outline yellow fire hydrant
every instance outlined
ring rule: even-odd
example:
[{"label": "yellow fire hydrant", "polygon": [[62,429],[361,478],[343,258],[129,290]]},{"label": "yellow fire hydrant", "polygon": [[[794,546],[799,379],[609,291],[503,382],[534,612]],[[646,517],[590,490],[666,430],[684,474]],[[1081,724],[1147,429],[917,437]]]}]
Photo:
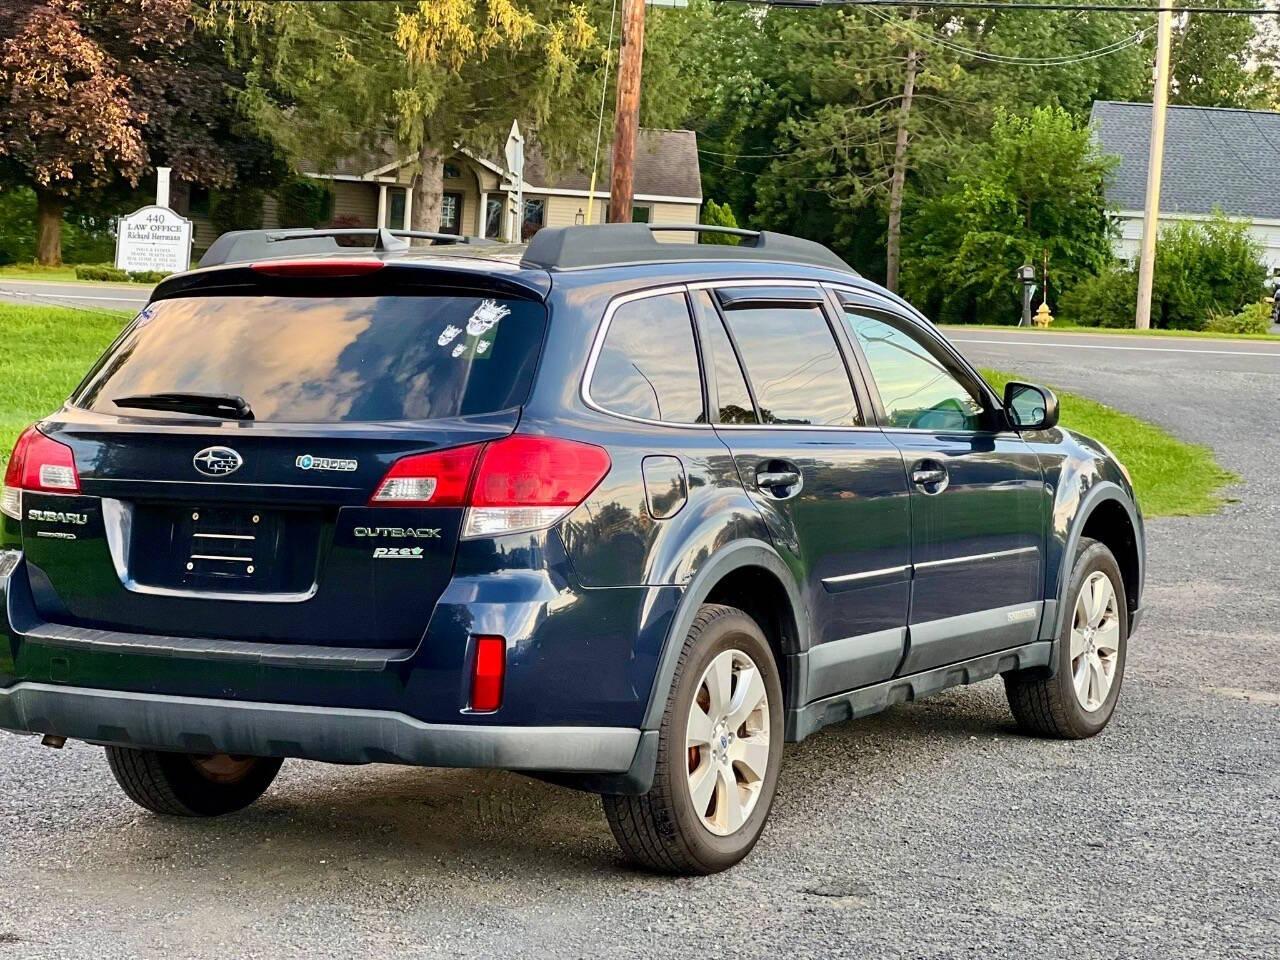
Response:
[{"label": "yellow fire hydrant", "polygon": [[1033,318],[1033,324],[1038,327],[1047,327],[1051,325],[1054,319],[1046,303],[1042,302]]}]

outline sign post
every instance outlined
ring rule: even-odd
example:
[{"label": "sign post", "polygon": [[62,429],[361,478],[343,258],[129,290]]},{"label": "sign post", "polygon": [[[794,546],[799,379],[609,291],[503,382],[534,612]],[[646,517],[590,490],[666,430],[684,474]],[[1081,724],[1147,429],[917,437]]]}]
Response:
[{"label": "sign post", "polygon": [[171,167],[156,167],[157,181],[156,206],[168,208],[170,197],[170,183]]},{"label": "sign post", "polygon": [[514,120],[505,149],[505,156],[508,172],[513,182],[515,202],[515,208],[512,212],[512,226],[508,233],[509,242],[518,243],[522,241],[522,226],[524,217],[523,188],[523,173],[525,161],[524,150],[525,140],[518,127],[518,121]]},{"label": "sign post", "polygon": [[130,273],[150,272],[177,273],[189,269],[193,235],[192,222],[166,207],[150,205],[118,219],[115,267]]}]

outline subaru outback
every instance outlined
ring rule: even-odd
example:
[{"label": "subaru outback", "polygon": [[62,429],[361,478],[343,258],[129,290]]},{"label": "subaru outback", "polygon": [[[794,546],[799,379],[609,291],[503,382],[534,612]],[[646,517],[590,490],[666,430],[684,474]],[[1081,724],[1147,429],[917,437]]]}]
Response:
[{"label": "subaru outback", "polygon": [[736,247],[641,224],[542,229],[527,246],[416,247],[384,230],[363,250],[331,231],[224,235],[198,270],[166,279],[57,412],[25,430],[12,452],[0,501],[0,728],[102,746],[123,792],[154,813],[188,818],[229,814],[257,800],[287,759],[509,769],[601,794],[609,825],[628,858],[660,872],[709,873],[734,865],[757,843],[774,799],[784,742],[947,688],[1001,676],[1017,726],[1036,735],[1074,739],[1097,735],[1113,716],[1142,603],[1144,528],[1128,473],[1103,444],[1060,427],[1052,391],[1014,381],[999,396],[917,309],[861,276],[823,246],[777,234],[740,231]]}]

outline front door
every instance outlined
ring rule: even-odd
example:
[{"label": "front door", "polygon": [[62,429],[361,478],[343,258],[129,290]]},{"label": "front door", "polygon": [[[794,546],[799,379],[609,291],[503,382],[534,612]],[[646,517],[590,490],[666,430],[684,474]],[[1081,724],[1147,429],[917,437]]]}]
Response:
[{"label": "front door", "polygon": [[878,429],[866,426],[846,365],[846,359],[816,286],[691,291],[706,356],[712,415],[717,432],[731,450],[741,480],[765,520],[775,547],[794,572],[809,620],[811,646],[806,659],[811,700],[892,677],[903,655],[910,584],[908,492],[902,456]]},{"label": "front door", "polygon": [[460,192],[445,191],[442,196],[440,223],[440,232],[449,234],[460,235],[463,213],[463,196]]},{"label": "front door", "polygon": [[907,654],[900,672],[907,674],[1031,642],[1036,638],[1041,613],[1044,540],[1048,500],[1038,459],[1026,441],[1006,427],[1004,416],[973,373],[935,332],[907,316],[841,295],[844,320],[869,369],[877,415],[887,436],[902,452],[911,489],[912,590]]}]

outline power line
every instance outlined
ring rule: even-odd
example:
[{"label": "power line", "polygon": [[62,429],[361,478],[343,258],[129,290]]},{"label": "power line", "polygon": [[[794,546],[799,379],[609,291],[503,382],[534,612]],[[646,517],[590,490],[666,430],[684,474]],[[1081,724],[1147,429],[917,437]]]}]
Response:
[{"label": "power line", "polygon": [[848,6],[937,9],[952,9],[1121,13],[1159,13],[1164,12],[1251,16],[1280,16],[1280,9],[1263,7],[1184,6],[1154,5],[1125,3],[1115,4],[1052,2],[1038,3],[1025,0],[920,0],[715,0],[722,3],[734,2],[775,7],[813,9]]}]

